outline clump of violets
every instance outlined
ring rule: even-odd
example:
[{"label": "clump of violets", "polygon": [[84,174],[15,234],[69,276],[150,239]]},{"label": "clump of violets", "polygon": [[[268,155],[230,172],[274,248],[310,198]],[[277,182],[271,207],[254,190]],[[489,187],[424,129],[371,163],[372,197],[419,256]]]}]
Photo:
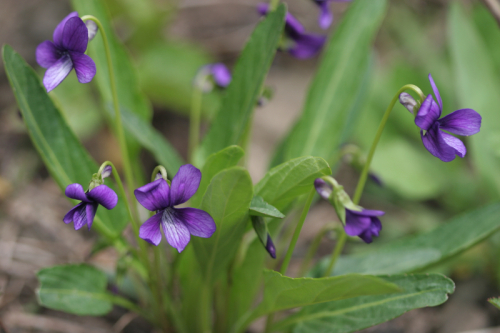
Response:
[{"label": "clump of violets", "polygon": [[374,237],[378,237],[382,227],[379,217],[385,214],[383,211],[373,210],[368,210],[354,204],[341,186],[331,177],[323,177],[315,180],[314,185],[319,195],[324,199],[330,201],[334,208],[339,218],[344,225],[344,229],[347,235],[352,236],[356,236],[360,238],[366,243],[371,243]]},{"label": "clump of violets", "polygon": [[[53,41],[45,41],[38,45],[36,52],[36,57],[38,64],[42,67],[47,68],[43,79],[43,83],[48,93],[59,85],[68,75],[74,68],[78,79],[79,83],[87,83],[91,81],[96,73],[96,67],[94,62],[89,56],[84,54],[87,48],[89,37],[89,30],[84,22],[78,16],[78,12],[72,12],[61,21],[53,32]],[[97,32],[97,28],[93,33]]]},{"label": "clump of violets", "polygon": [[206,65],[200,68],[196,76],[195,75],[194,83],[197,88],[206,93],[213,91],[214,87],[225,88],[229,85],[232,79],[231,73],[227,67],[222,63],[215,63]]},{"label": "clump of violets", "polygon": [[202,210],[193,208],[177,208],[173,207],[188,201],[197,191],[201,180],[201,174],[200,170],[189,164],[180,167],[179,170],[172,180],[171,187],[164,178],[160,178],[135,190],[134,193],[139,203],[147,209],[157,213],[150,218],[140,227],[139,236],[150,243],[157,246],[160,242],[162,237],[160,229],[160,225],[168,243],[180,252],[182,252],[189,242],[191,235],[204,238],[210,238],[216,229],[216,225],[212,217],[206,212]]},{"label": "clump of violets", "polygon": [[468,136],[478,133],[480,130],[482,118],[479,113],[472,109],[462,109],[452,112],[441,119],[442,107],[442,100],[440,94],[430,73],[429,80],[437,100],[437,104],[430,93],[419,108],[416,101],[408,94],[404,93],[400,95],[400,103],[406,107],[412,114],[415,110],[415,123],[420,129],[421,138],[424,146],[431,154],[445,162],[449,162],[455,159],[456,155],[462,158],[466,155],[466,148],[461,140],[443,131],[447,131],[457,135]]},{"label": "clump of violets", "polygon": [[[289,13],[286,14],[285,22],[284,37],[280,49],[287,52],[293,56],[300,59],[305,59],[313,57],[320,52],[326,41],[326,36],[306,33],[305,29],[301,23],[293,16]],[[261,3],[256,7],[260,15],[267,15],[270,6],[266,3]]]},{"label": "clump of violets", "polygon": [[333,14],[330,10],[329,6],[330,2],[349,2],[352,0],[313,0],[315,4],[319,6],[320,10],[320,13],[318,18],[318,22],[319,26],[323,29],[326,29],[332,24],[333,20]]},{"label": "clump of violets", "polygon": [[92,225],[98,206],[101,205],[109,210],[114,208],[117,204],[118,200],[117,194],[110,188],[104,184],[104,179],[110,175],[112,170],[110,165],[105,167],[101,175],[95,174],[93,176],[87,192],[84,192],[82,185],[76,183],[68,185],[65,191],[65,195],[71,199],[80,200],[81,202],[74,207],[64,216],[63,221],[67,224],[73,221],[75,230],[78,230],[87,224],[89,231]]}]

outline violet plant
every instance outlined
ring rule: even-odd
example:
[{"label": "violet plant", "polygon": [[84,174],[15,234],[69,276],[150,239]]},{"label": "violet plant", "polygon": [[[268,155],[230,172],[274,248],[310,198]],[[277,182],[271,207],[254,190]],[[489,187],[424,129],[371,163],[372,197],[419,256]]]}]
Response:
[{"label": "violet plant", "polygon": [[[436,157],[432,163],[448,162],[466,155],[465,143],[443,131],[464,136],[476,134],[481,130],[482,115],[471,109],[461,109],[441,118],[442,100],[433,78],[428,76],[437,102],[414,84],[403,85],[391,100],[365,158],[360,147],[342,145],[351,122],[355,118],[356,100],[369,66],[372,42],[386,12],[387,0],[354,0],[332,37],[307,34],[300,22],[278,1],[258,5],[257,11],[263,16],[253,32],[231,73],[223,63],[208,64],[199,69],[192,81],[188,163],[184,162],[167,141],[138,110],[141,103],[130,103],[126,97],[137,93],[136,81],[118,81],[121,74],[134,72],[113,32],[98,0],[74,0],[74,8],[87,15],[70,14],[56,27],[52,41],[43,42],[36,50],[38,64],[47,69],[41,85],[39,77],[11,47],[3,46],[3,57],[6,70],[32,140],[51,174],[68,198],[79,201],[61,220],[65,223],[74,222],[75,233],[85,225],[98,232],[107,246],[114,247],[119,256],[116,271],[106,273],[87,264],[71,264],[46,268],[37,273],[40,283],[37,293],[42,306],[79,315],[105,315],[115,305],[139,314],[162,332],[246,332],[258,318],[266,317],[265,332],[352,332],[392,319],[411,309],[442,304],[454,289],[454,283],[443,275],[415,273],[450,257],[483,239],[500,227],[496,219],[500,206],[496,204],[466,214],[427,234],[398,243],[390,242],[374,250],[368,248],[383,235],[385,218],[391,215],[368,201],[359,206],[367,178],[378,179],[370,170],[376,149],[392,111],[398,101],[414,115],[412,121],[420,131],[423,147]],[[265,79],[278,48],[299,59],[312,57],[321,51],[323,56],[307,97],[303,112],[281,145],[266,175],[254,185],[243,159],[250,140],[253,111],[266,94]],[[105,108],[111,98],[113,111],[105,116],[119,144],[124,184],[116,167],[109,160],[98,166],[74,134],[48,93],[61,84],[74,67],[79,82],[87,83],[102,75],[98,84]],[[312,242],[298,273],[289,266],[296,255],[295,249],[310,209],[318,197],[330,202],[337,216],[337,223],[325,225]],[[349,155],[360,174],[352,199],[332,173],[344,155]],[[205,95],[216,88],[222,95],[221,104],[204,137],[200,141],[200,126]],[[135,163],[140,153],[133,145],[141,146],[151,152],[159,164],[152,172],[149,184]],[[320,242],[331,231],[335,231],[335,243],[330,254],[313,265],[312,260]],[[462,235],[471,228],[470,216],[482,216],[479,227],[482,232],[457,241],[442,239],[454,232]],[[321,8],[320,24],[324,29],[332,23],[327,1],[315,1]],[[360,241],[368,249],[365,256],[345,254],[345,245]],[[97,34],[104,43],[85,54],[89,41]],[[117,293],[108,292],[107,285],[117,285]],[[419,257],[416,261],[407,261],[403,255]],[[124,281],[131,282],[133,290],[126,290]],[[130,225],[131,233],[123,232]],[[299,308],[295,313],[285,310]]]}]

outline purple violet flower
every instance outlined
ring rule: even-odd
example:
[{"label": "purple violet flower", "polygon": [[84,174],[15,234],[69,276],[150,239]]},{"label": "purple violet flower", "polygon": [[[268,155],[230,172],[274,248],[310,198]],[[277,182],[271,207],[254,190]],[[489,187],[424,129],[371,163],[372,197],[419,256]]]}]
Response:
[{"label": "purple violet flower", "polygon": [[90,82],[96,74],[96,67],[94,61],[88,56],[83,53],[86,51],[89,38],[89,33],[86,25],[78,16],[78,12],[72,12],[60,22],[54,31],[53,36],[53,42],[47,40],[38,45],[36,52],[36,57],[38,64],[42,67],[47,68],[43,81],[45,87],[48,93],[60,84],[74,68],[79,82],[84,83]]},{"label": "purple violet flower", "polygon": [[440,119],[442,111],[442,99],[430,73],[429,79],[438,103],[435,102],[432,95],[428,95],[417,112],[415,119],[415,123],[421,130],[421,136],[424,146],[431,154],[445,162],[453,161],[456,155],[462,158],[466,155],[466,148],[461,140],[447,133],[442,131],[445,130],[454,134],[459,135],[467,136],[475,134],[480,131],[482,117],[474,109],[461,109],[453,112]]},{"label": "purple violet flower", "polygon": [[189,164],[180,167],[179,170],[172,180],[171,186],[168,185],[167,181],[161,178],[135,190],[134,193],[140,204],[150,211],[156,211],[156,214],[143,223],[140,229],[139,236],[143,239],[156,246],[160,243],[161,239],[160,225],[161,225],[168,243],[180,252],[182,252],[190,240],[190,235],[199,237],[208,238],[212,236],[216,229],[216,225],[212,217],[206,212],[202,210],[193,208],[174,208],[174,206],[184,203],[192,197],[198,189],[201,179],[201,171]]},{"label": "purple violet flower", "polygon": [[81,202],[74,207],[64,216],[63,221],[67,224],[73,221],[75,230],[78,230],[86,224],[90,230],[99,204],[109,210],[114,208],[118,201],[118,196],[112,189],[105,185],[100,185],[87,192],[84,192],[82,185],[76,183],[68,185],[65,191],[66,196],[72,199],[80,200]]},{"label": "purple violet flower", "polygon": [[200,68],[196,76],[194,81],[196,86],[204,92],[208,92],[212,91],[215,85],[221,88],[226,88],[230,83],[232,79],[231,73],[227,67],[222,63],[215,63],[206,65]]},{"label": "purple violet flower", "polygon": [[[326,41],[326,36],[313,34],[309,34],[305,33],[305,29],[301,23],[293,16],[289,12],[286,15],[284,32],[287,40],[284,45],[280,47],[295,57],[301,59],[311,58],[320,52]],[[266,3],[259,3],[257,9],[260,15],[267,15],[270,6]]]},{"label": "purple violet flower", "polygon": [[[344,229],[347,235],[360,237],[365,243],[372,243],[374,235],[378,237],[382,227],[382,225],[378,217],[386,214],[382,211],[372,210],[368,210],[353,204],[345,193],[341,186],[334,192],[331,185],[326,182],[321,178],[317,178],[314,183],[317,192],[322,198],[331,202],[336,210],[339,217],[342,221],[341,213],[337,210],[344,208],[345,212],[345,222]],[[331,198],[333,192],[333,196],[338,196],[338,198]]]},{"label": "purple violet flower", "polygon": [[319,26],[323,29],[327,29],[331,24],[333,21],[333,14],[330,10],[329,7],[329,3],[332,2],[349,2],[352,0],[313,0],[320,8],[320,14],[318,18],[318,22]]}]

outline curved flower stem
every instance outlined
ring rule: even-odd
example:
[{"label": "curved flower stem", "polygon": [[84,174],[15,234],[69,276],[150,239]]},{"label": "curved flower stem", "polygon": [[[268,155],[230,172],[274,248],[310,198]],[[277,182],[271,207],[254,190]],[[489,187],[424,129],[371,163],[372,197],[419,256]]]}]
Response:
[{"label": "curved flower stem", "polygon": [[[84,21],[90,20],[96,23],[103,39],[108,67],[113,104],[115,115],[115,130],[119,142],[123,163],[124,170],[129,192],[128,200],[132,201],[134,197],[132,188],[133,189],[135,185],[134,180],[133,173],[131,165],[123,127],[119,105],[116,83],[108,40],[106,34],[100,21],[95,17],[91,15],[86,15],[80,18]],[[135,207],[131,205],[134,212],[135,214]]]},{"label": "curved flower stem", "polygon": [[163,179],[167,181],[168,183],[167,176],[167,172],[164,166],[160,165],[159,165],[154,168],[154,169],[151,176],[151,182],[155,181],[157,173],[161,173]]},{"label": "curved flower stem", "polygon": [[[302,212],[298,222],[295,229],[293,236],[281,267],[280,272],[283,276],[286,272],[289,264],[291,260],[292,255],[300,234],[302,228],[310,208],[316,191],[314,187],[313,187],[308,196]],[[274,319],[274,313],[272,313],[267,316],[265,332],[266,333],[270,332],[271,325]]]},{"label": "curved flower stem", "polygon": [[386,124],[390,114],[395,104],[398,100],[401,93],[407,90],[412,90],[419,95],[420,100],[420,104],[424,101],[425,97],[421,90],[416,85],[408,84],[399,89],[395,96],[393,98],[386,111],[385,112],[374,139],[368,155],[367,160],[364,166],[353,197],[353,201],[356,205],[359,203],[367,178],[371,162],[373,158],[376,148]]},{"label": "curved flower stem", "polygon": [[194,158],[194,154],[198,146],[199,142],[199,134],[200,130],[201,114],[202,100],[203,92],[198,88],[194,85],[191,105],[190,119],[189,134],[189,141],[188,158],[191,163]]}]

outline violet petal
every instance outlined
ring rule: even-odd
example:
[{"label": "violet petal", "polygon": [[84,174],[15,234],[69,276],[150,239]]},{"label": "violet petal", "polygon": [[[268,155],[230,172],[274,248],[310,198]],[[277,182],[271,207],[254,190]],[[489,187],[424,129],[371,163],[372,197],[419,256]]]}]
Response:
[{"label": "violet petal", "polygon": [[43,83],[48,93],[56,87],[66,78],[73,68],[73,64],[69,55],[67,53],[57,60],[52,66],[48,68],[44,76]]},{"label": "violet petal", "polygon": [[113,170],[112,171],[112,166],[108,165],[103,169],[103,170],[101,174],[102,179],[104,179],[110,176],[111,175]]},{"label": "violet petal", "polygon": [[291,54],[291,55],[299,59],[305,59],[310,58],[318,54],[321,50],[326,40],[326,36],[310,34],[302,34],[294,39],[295,45],[287,51]]},{"label": "violet petal", "polygon": [[68,19],[64,27],[62,38],[62,48],[71,51],[82,53],[86,52],[88,41],[88,30],[84,22],[78,17],[73,17]]},{"label": "violet petal", "polygon": [[448,131],[454,134],[467,136],[475,134],[479,132],[480,130],[482,118],[479,113],[472,109],[461,109],[456,111],[455,111],[440,119],[438,121],[440,125],[440,129]]},{"label": "violet petal", "polygon": [[364,209],[360,212],[355,211],[351,211],[352,213],[356,215],[374,217],[386,215],[384,211],[372,210]]},{"label": "violet petal", "polygon": [[164,211],[160,211],[160,212],[150,217],[147,221],[142,224],[139,230],[139,237],[152,244],[156,246],[160,243],[162,237],[160,227],[161,219]]},{"label": "violet petal", "polygon": [[63,33],[65,25],[68,20],[73,17],[78,17],[78,13],[76,12],[72,12],[64,18],[57,26],[55,30],[54,29],[53,38],[54,44],[60,47],[62,47]]},{"label": "violet petal", "polygon": [[96,203],[90,203],[86,205],[86,213],[88,230],[90,230],[95,217],[98,206],[98,204]]},{"label": "violet petal", "polygon": [[423,134],[423,130],[421,130],[421,135],[422,141],[426,149],[434,156],[440,159],[445,162],[449,162],[455,159],[455,149],[450,146],[443,138],[443,132],[439,130],[439,126],[437,124],[427,131],[425,135]]},{"label": "violet petal", "polygon": [[116,193],[110,188],[106,185],[99,185],[87,193],[88,198],[93,200],[109,210],[114,208],[118,201],[118,197]]},{"label": "violet petal", "polygon": [[370,217],[357,214],[358,212],[353,211],[345,208],[346,214],[346,223],[344,227],[346,234],[350,236],[357,236],[364,232],[364,231],[370,227],[371,221]]},{"label": "violet petal", "polygon": [[333,20],[333,15],[331,11],[329,9],[329,5],[328,1],[324,1],[324,2],[320,4],[320,14],[318,18],[318,22],[319,26],[323,29],[326,29],[332,24]]},{"label": "violet petal", "polygon": [[87,83],[92,80],[96,73],[96,66],[93,60],[87,55],[81,53],[70,51],[69,53],[71,57],[79,83]]},{"label": "violet petal", "polygon": [[192,235],[198,237],[207,238],[211,237],[216,230],[216,225],[213,219],[210,214],[202,210],[193,208],[177,208],[173,209],[175,218],[182,221]]},{"label": "violet petal", "polygon": [[276,249],[274,244],[269,234],[267,236],[267,240],[266,247],[265,247],[267,251],[273,259],[276,259]]},{"label": "violet petal", "polygon": [[459,139],[447,133],[441,132],[440,133],[446,143],[446,144],[454,149],[455,154],[462,158],[465,156],[466,152],[466,148],[462,141]]},{"label": "violet petal", "polygon": [[48,68],[55,64],[55,62],[62,56],[56,46],[52,42],[47,40],[39,44],[36,50],[36,58],[37,62],[40,66],[44,68]]},{"label": "violet petal", "polygon": [[217,85],[221,87],[227,87],[231,81],[231,74],[229,70],[224,64],[220,63],[216,63],[211,66],[211,70],[213,77],[214,80]]},{"label": "violet petal", "polygon": [[195,194],[198,189],[201,179],[202,175],[200,170],[190,164],[187,164],[180,167],[177,173],[172,180],[171,187],[171,207],[185,202],[191,198]]},{"label": "violet petal", "polygon": [[433,90],[435,96],[438,102],[439,106],[441,110],[443,109],[442,100],[438,89],[430,73],[428,76],[428,77]]},{"label": "violet petal", "polygon": [[416,115],[415,120],[415,124],[423,130],[427,130],[438,120],[441,115],[441,110],[432,97],[432,95],[428,95],[422,104]]},{"label": "violet petal", "polygon": [[78,210],[75,210],[73,217],[74,226],[75,230],[79,230],[81,228],[86,224],[87,224],[87,215],[86,210],[88,203],[84,203]]},{"label": "violet petal", "polygon": [[73,221],[73,217],[76,211],[80,209],[82,206],[86,204],[87,203],[81,202],[75,206],[64,216],[63,221],[67,224],[72,222]]},{"label": "violet petal", "polygon": [[187,227],[181,220],[177,218],[174,209],[170,208],[166,208],[162,213],[161,220],[164,233],[168,243],[173,247],[177,249],[179,253],[182,252],[189,242],[190,240],[190,233]]},{"label": "violet petal", "polygon": [[167,182],[162,178],[160,178],[137,189],[134,192],[135,195],[140,204],[150,211],[155,211],[163,209],[171,206],[170,193],[171,191]]},{"label": "violet petal", "polygon": [[65,191],[65,195],[69,198],[82,201],[85,202],[91,202],[87,197],[84,190],[83,189],[82,185],[75,183],[76,184],[71,184],[67,186]]}]

